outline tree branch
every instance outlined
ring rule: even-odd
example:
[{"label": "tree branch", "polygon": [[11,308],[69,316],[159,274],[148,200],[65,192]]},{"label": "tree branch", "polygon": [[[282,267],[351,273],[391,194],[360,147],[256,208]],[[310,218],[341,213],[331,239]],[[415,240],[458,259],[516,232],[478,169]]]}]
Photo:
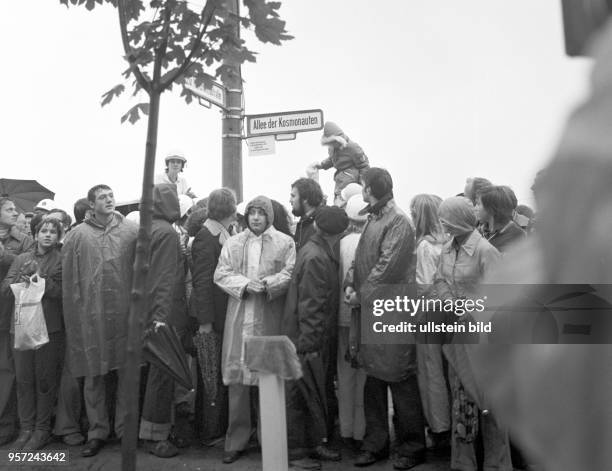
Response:
[{"label": "tree branch", "polygon": [[[203,22],[202,27],[194,41],[189,54],[183,63],[174,74],[168,77],[168,79],[162,83],[162,91],[167,88],[176,80],[189,69],[193,63],[193,59],[196,53],[200,50],[202,43],[202,39],[214,15],[215,10],[214,1],[208,0],[207,1],[202,11],[201,15]],[[206,16],[207,7],[210,10]],[[206,52],[206,48],[204,52]]]},{"label": "tree branch", "polygon": [[130,46],[127,31],[127,24],[128,22],[125,13],[125,0],[118,0],[118,4],[117,6],[119,17],[120,29],[123,46],[125,54],[129,61],[132,72],[142,89],[143,89],[149,93],[151,85],[141,71],[138,65],[133,63],[133,52]]},{"label": "tree branch", "polygon": [[151,90],[157,93],[161,93],[165,90],[161,80],[161,76],[163,60],[165,56],[167,48],[170,30],[170,23],[172,8],[168,3],[164,10],[162,37],[162,42],[159,47],[155,51],[155,57],[153,71],[153,78],[151,84]]}]

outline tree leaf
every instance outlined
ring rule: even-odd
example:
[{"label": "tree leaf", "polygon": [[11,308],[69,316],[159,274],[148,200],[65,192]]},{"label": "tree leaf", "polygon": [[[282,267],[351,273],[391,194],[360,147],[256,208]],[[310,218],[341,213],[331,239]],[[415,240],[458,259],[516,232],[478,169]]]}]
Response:
[{"label": "tree leaf", "polygon": [[110,103],[114,97],[118,97],[125,89],[125,87],[123,84],[119,84],[104,94],[103,93],[102,99],[103,97],[101,104],[102,107]]},{"label": "tree leaf", "polygon": [[140,112],[146,115],[150,114],[149,113],[149,103],[140,103],[135,105],[126,113],[121,117],[121,123],[124,123],[127,119],[131,124],[135,124],[140,118]]}]

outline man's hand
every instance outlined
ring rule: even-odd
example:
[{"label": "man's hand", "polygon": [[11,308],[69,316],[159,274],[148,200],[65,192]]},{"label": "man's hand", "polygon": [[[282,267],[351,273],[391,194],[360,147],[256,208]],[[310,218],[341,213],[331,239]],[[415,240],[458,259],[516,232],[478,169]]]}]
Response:
[{"label": "man's hand", "polygon": [[212,332],[212,324],[210,323],[206,323],[208,324],[201,324],[198,331],[200,334],[204,334],[204,333],[208,334],[208,333]]},{"label": "man's hand", "polygon": [[358,306],[359,304],[359,299],[358,301],[357,293],[352,287],[348,286],[345,290],[345,303],[352,306]]},{"label": "man's hand", "polygon": [[264,292],[265,290],[265,286],[261,281],[257,280],[251,280],[246,287],[246,291],[251,294],[259,294]]}]

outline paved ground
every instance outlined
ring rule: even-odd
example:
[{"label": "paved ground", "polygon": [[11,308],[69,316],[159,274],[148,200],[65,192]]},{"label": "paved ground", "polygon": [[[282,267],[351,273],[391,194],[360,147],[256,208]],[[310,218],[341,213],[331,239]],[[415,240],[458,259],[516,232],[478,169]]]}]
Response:
[{"label": "paved ground", "polygon": [[[259,451],[255,447],[239,460],[229,465],[225,465],[221,461],[223,453],[222,442],[213,447],[201,447],[193,446],[182,450],[178,457],[167,459],[160,459],[139,449],[137,459],[137,469],[148,471],[185,471],[189,470],[198,471],[262,471],[261,457]],[[79,453],[81,447],[68,447],[59,442],[55,442],[46,447],[45,451],[54,450],[64,450],[69,453],[70,467],[58,466],[39,465],[33,466],[7,465],[7,454],[9,447],[1,447],[0,469],[29,470],[37,471],[50,470],[59,471],[63,469],[95,471],[119,471],[121,466],[120,447],[119,443],[112,443],[105,447],[95,458],[82,458]],[[353,467],[354,454],[349,451],[343,450],[343,461],[335,463],[325,462],[322,467],[322,471],[347,470],[355,471],[360,468]],[[413,471],[449,471],[448,462],[432,458],[432,461],[414,468]],[[392,461],[383,461],[364,469],[371,471],[393,470]]]}]

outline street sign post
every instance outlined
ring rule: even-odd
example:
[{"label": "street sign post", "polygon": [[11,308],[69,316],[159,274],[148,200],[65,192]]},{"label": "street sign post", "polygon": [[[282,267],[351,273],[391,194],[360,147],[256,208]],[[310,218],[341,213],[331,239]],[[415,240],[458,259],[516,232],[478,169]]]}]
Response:
[{"label": "street sign post", "polygon": [[210,79],[200,85],[196,85],[195,78],[188,78],[185,82],[184,87],[200,98],[200,103],[205,100],[223,109],[226,109],[226,88],[221,84]]},{"label": "street sign post", "polygon": [[246,126],[247,137],[271,135],[293,134],[299,132],[315,131],[323,128],[323,112],[319,109],[307,110],[283,112],[254,115],[247,115],[246,118],[247,125]]}]

